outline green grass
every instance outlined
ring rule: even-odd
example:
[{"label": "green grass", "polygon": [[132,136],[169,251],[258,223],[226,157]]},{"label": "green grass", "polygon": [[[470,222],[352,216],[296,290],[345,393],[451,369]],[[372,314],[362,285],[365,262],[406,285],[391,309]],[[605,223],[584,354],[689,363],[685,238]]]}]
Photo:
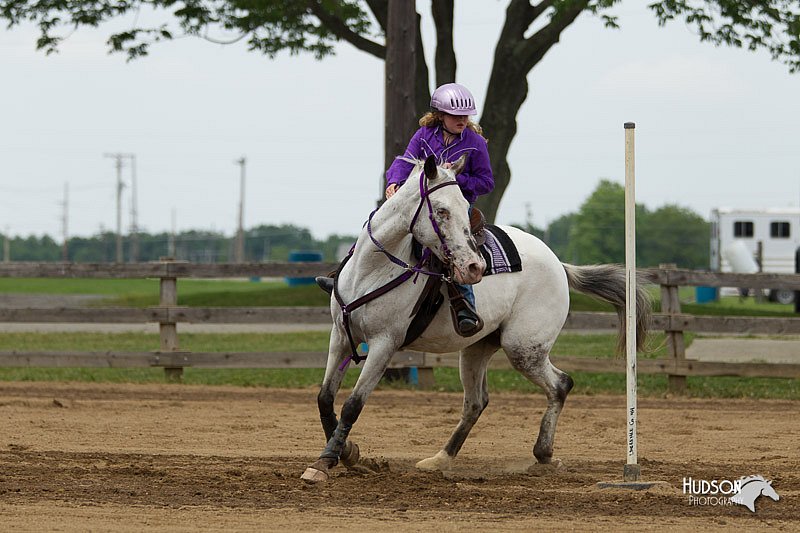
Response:
[{"label": "green grass", "polygon": [[[151,351],[159,349],[160,342],[158,334],[130,333],[35,333],[0,333],[0,351],[55,351],[67,349],[78,351]],[[329,331],[311,331],[309,332],[208,334],[184,333],[180,335],[180,348],[194,352],[239,352],[328,351]],[[614,357],[616,336],[611,334],[584,334],[562,333],[552,351],[553,355],[569,355],[593,357]],[[653,350],[640,356],[650,358],[665,357],[666,351],[663,333],[654,333],[651,340]],[[691,344],[693,336],[687,335],[687,345]]]},{"label": "green grass", "polygon": [[[255,282],[232,280],[178,280],[179,304],[198,307],[237,306],[328,306],[328,297],[314,285],[289,287],[283,281]],[[106,296],[100,305],[145,307],[158,304],[159,281],[155,279],[36,279],[0,278],[0,293],[75,294],[96,294]],[[70,333],[44,334],[9,333],[0,335],[0,351],[43,351],[151,351],[159,348],[159,336],[135,333],[112,334]],[[180,334],[181,348],[194,352],[327,351],[328,332],[305,332],[274,334]],[[190,384],[278,387],[317,387],[323,376],[323,369],[251,370],[211,370],[186,368],[183,382]],[[689,377],[687,395],[695,397],[736,397],[800,399],[799,380],[717,377]],[[25,381],[63,381],[149,383],[164,383],[163,369],[61,369],[0,368],[0,380]],[[725,297],[718,302],[699,305],[692,302],[693,288],[681,288],[682,312],[701,315],[794,316],[793,306],[770,303],[757,304],[752,298]],[[552,351],[555,355],[613,357],[615,336],[563,333]],[[577,394],[623,394],[625,390],[625,375],[574,373]],[[491,390],[536,393],[541,391],[513,370],[490,371],[489,382]],[[639,375],[639,392],[644,396],[661,396],[667,392],[667,377],[658,375]],[[613,312],[612,306],[573,292],[571,296],[571,310]],[[457,369],[438,368],[434,370],[438,390],[461,391]],[[650,340],[650,351],[640,357],[657,358],[666,356],[664,335],[656,332]],[[358,374],[358,368],[349,370],[343,387],[352,387]],[[659,289],[653,286],[654,309],[659,309]],[[692,342],[694,334],[685,333],[687,347]]]},{"label": "green grass", "polygon": [[[330,298],[314,285],[288,286],[282,281],[255,282],[240,280],[208,280],[182,279],[178,282],[178,304],[197,307],[299,306],[327,306]],[[106,296],[96,305],[111,306],[145,307],[158,305],[159,283],[158,279],[56,279],[34,278],[0,278],[0,293],[65,294],[92,294]],[[680,292],[683,313],[705,315],[754,316],[795,316],[793,304],[756,303],[754,298],[723,297],[720,301],[703,304],[693,304],[694,287],[681,287]],[[581,294],[571,293],[571,311],[613,312],[612,306]],[[660,291],[658,287],[650,287],[654,310],[660,309]]]},{"label": "green grass", "polygon": [[[148,351],[158,349],[158,335],[134,333],[114,334],[83,333],[59,334],[0,333],[0,351],[44,351],[68,349],[83,351]],[[328,332],[302,332],[271,334],[185,334],[181,336],[181,347],[196,352],[253,351],[327,351]],[[256,387],[317,388],[325,372],[321,369],[188,369],[184,371],[183,383],[203,385],[226,385]],[[800,399],[800,380],[717,377],[689,377],[687,395],[695,397]],[[164,383],[164,372],[160,369],[0,368],[0,381],[64,381],[130,383]],[[565,333],[561,335],[553,351],[554,355],[613,356],[615,335],[585,335]],[[625,394],[625,375],[577,372],[572,375],[576,383],[575,394]],[[514,370],[492,370],[489,374],[490,391],[498,391],[541,394],[541,390]],[[667,394],[667,377],[659,375],[639,375],[639,393],[643,396],[658,397]],[[462,391],[457,369],[435,368],[434,373],[438,390],[455,392]],[[664,357],[663,335],[657,334],[652,342],[658,349],[641,357]],[[359,373],[358,367],[349,369],[343,387],[351,388]],[[405,388],[410,386],[396,383],[381,386]]]},{"label": "green grass", "polygon": [[[329,306],[329,297],[315,285],[302,285],[289,287],[284,281],[255,282],[239,280],[208,280],[182,279],[178,282],[178,304],[195,307],[308,306]],[[0,278],[0,293],[53,294],[92,294],[106,297],[96,302],[96,306],[147,307],[159,305],[159,279],[76,279]]]}]

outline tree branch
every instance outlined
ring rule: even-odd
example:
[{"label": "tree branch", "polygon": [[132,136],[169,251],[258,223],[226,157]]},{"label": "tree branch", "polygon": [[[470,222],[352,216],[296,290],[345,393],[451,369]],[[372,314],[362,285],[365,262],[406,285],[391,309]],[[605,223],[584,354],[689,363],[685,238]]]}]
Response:
[{"label": "tree branch", "polygon": [[569,6],[555,14],[549,23],[524,41],[524,46],[522,54],[522,59],[526,72],[533,68],[552,47],[559,42],[562,31],[572,24],[575,20],[588,6],[590,0],[582,0],[582,1],[571,3]]},{"label": "tree branch", "polygon": [[320,20],[321,23],[339,38],[348,42],[357,48],[374,56],[381,59],[385,59],[386,51],[385,46],[365,38],[351,30],[339,17],[325,9],[318,0],[309,0],[308,5],[309,11]]},{"label": "tree branch", "polygon": [[387,28],[388,12],[388,0],[366,0],[367,4],[384,32],[385,33]]},{"label": "tree branch", "polygon": [[457,64],[453,44],[453,32],[454,0],[432,0],[432,12],[437,34],[437,41],[435,55],[436,85],[440,86],[446,83],[455,82]]}]

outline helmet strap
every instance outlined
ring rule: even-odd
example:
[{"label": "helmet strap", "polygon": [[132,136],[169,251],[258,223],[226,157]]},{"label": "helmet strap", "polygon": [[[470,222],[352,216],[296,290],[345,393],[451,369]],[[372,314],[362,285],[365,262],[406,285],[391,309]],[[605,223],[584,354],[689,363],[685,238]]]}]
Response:
[{"label": "helmet strap", "polygon": [[450,135],[456,137],[460,134],[453,132],[452,132],[445,127],[443,123],[442,126],[441,126],[443,130],[444,131]]}]

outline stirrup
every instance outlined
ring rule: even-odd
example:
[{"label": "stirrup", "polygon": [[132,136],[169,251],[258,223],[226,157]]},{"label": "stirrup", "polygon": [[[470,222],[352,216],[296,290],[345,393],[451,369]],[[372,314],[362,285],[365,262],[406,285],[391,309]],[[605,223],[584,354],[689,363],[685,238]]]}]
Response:
[{"label": "stirrup", "polygon": [[334,280],[330,277],[319,276],[314,279],[320,288],[329,294],[333,294],[332,293],[334,286]]}]

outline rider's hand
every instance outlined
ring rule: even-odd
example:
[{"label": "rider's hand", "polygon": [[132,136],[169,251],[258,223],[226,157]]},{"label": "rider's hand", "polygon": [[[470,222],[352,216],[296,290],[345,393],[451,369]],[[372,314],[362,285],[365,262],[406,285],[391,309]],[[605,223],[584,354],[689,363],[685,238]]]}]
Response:
[{"label": "rider's hand", "polygon": [[387,200],[397,192],[398,188],[397,184],[390,184],[386,189],[385,194]]}]

